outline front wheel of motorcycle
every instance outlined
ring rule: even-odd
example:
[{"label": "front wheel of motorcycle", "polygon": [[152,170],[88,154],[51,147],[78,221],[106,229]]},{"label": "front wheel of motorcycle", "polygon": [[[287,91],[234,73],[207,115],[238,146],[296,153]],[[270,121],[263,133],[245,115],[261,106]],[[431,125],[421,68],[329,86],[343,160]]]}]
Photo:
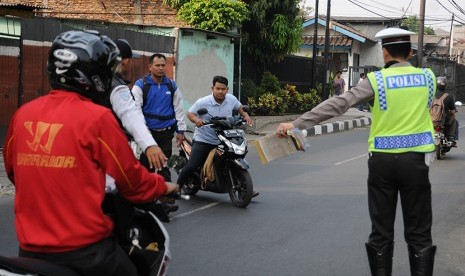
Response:
[{"label": "front wheel of motorcycle", "polygon": [[243,208],[247,207],[250,202],[252,198],[253,190],[253,186],[252,179],[248,171],[244,169],[237,169],[235,170],[231,170],[229,171],[232,183],[229,193],[230,198],[234,205],[238,207]]},{"label": "front wheel of motorcycle", "polygon": [[436,158],[437,160],[441,160],[443,158],[442,154],[441,145],[436,145],[435,148]]}]

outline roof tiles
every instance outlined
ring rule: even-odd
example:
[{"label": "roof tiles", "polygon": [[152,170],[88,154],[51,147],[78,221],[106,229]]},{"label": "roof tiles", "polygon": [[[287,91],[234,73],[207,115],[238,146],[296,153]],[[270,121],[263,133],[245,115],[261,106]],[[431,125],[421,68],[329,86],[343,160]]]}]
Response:
[{"label": "roof tiles", "polygon": [[165,27],[188,27],[188,25],[177,19],[177,10],[174,9],[163,3],[163,0],[142,0],[138,1],[130,0],[48,0],[46,8],[41,0],[21,0],[23,1],[2,0],[2,4],[14,4],[29,5],[38,8],[37,15],[51,18],[74,19],[80,19],[100,21],[116,23],[135,24],[139,25]]}]

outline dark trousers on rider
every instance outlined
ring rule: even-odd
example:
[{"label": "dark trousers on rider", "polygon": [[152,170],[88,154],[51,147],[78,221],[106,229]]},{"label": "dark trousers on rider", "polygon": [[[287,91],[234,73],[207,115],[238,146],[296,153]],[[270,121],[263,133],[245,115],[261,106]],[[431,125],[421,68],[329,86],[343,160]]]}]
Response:
[{"label": "dark trousers on rider", "polygon": [[177,184],[181,185],[185,184],[185,181],[197,170],[204,164],[208,157],[209,152],[216,147],[216,145],[200,142],[194,141],[191,150],[190,158],[185,167],[181,171],[177,180]]},{"label": "dark trousers on rider", "polygon": [[[173,139],[174,137],[175,127],[173,126],[166,129],[160,130],[150,130],[153,137],[156,142],[166,157],[166,158],[170,158],[172,155]],[[171,182],[171,174],[169,168],[165,167],[160,171],[158,173],[164,177],[165,181]],[[141,164],[145,166],[150,172],[154,172],[155,170],[154,168],[150,169],[146,155],[142,152],[140,159]]]},{"label": "dark trousers on rider", "polygon": [[42,253],[25,251],[21,249],[19,251],[19,256],[35,258],[45,260],[55,264],[62,265],[73,269],[81,275],[95,275],[118,276],[137,276],[137,269],[128,256],[117,243],[115,238],[110,237],[86,247],[72,251],[59,253]]},{"label": "dark trousers on rider", "polygon": [[448,115],[450,116],[446,116],[446,117],[444,125],[444,133],[446,137],[454,137],[454,139],[458,139],[455,137],[458,136],[457,133],[457,123],[456,119],[454,115]]},{"label": "dark trousers on rider", "polygon": [[432,245],[431,229],[432,223],[431,190],[431,185],[428,178],[429,168],[425,163],[425,153],[371,153],[368,162],[369,173],[368,178],[368,198],[369,212],[372,223],[372,231],[366,246],[372,275],[391,275],[394,237],[394,225],[398,199],[400,195],[404,225],[404,237],[408,245],[411,275],[432,275],[436,247]]}]

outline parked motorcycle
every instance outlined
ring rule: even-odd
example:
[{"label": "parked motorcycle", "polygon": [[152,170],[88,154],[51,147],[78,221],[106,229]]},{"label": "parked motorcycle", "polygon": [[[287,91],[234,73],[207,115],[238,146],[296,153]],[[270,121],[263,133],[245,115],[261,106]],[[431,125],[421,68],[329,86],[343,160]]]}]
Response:
[{"label": "parked motorcycle", "polygon": [[[171,256],[169,248],[170,242],[169,236],[167,231],[160,220],[157,216],[166,216],[164,213],[164,207],[159,203],[139,205],[135,206],[124,200],[117,194],[107,193],[103,208],[108,215],[114,219],[115,223],[115,234],[118,240],[119,245],[126,251],[138,270],[138,274],[142,276],[161,276],[166,274]],[[23,275],[54,276],[80,276],[77,272],[65,266],[53,264],[44,260],[21,257],[8,257],[0,256],[0,276],[19,276]]]},{"label": "parked motorcycle", "polygon": [[[253,184],[252,179],[248,171],[249,165],[245,159],[247,152],[247,143],[244,130],[240,128],[245,122],[239,115],[227,117],[213,117],[205,122],[203,127],[208,126],[213,128],[220,142],[214,150],[213,162],[205,162],[204,167],[196,171],[192,176],[188,178],[182,189],[182,193],[189,195],[195,195],[199,190],[208,191],[216,193],[228,193],[232,202],[235,206],[243,208],[247,207],[251,200],[253,193]],[[178,174],[187,161],[190,157],[192,144],[192,140],[187,137],[180,146],[179,155],[174,155],[168,162],[168,166],[172,167]],[[214,178],[205,176],[200,172],[203,170],[213,172]],[[208,114],[208,110],[203,108],[196,112],[200,115]]]}]

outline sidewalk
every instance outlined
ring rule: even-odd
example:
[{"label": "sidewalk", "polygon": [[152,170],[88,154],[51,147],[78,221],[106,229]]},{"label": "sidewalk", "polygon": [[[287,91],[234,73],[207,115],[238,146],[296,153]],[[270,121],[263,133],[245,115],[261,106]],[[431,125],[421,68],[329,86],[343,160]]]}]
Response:
[{"label": "sidewalk", "polygon": [[[309,136],[319,135],[323,134],[343,131],[362,126],[371,125],[371,113],[358,111],[356,108],[351,108],[341,116],[330,119],[312,128],[307,130]],[[246,137],[249,143],[266,135],[275,133],[278,125],[283,122],[291,122],[301,115],[285,115],[283,116],[251,116],[255,123],[254,126],[246,128]],[[12,195],[14,190],[11,183],[7,177],[5,171],[2,150],[0,150],[0,197],[6,195]]]}]

